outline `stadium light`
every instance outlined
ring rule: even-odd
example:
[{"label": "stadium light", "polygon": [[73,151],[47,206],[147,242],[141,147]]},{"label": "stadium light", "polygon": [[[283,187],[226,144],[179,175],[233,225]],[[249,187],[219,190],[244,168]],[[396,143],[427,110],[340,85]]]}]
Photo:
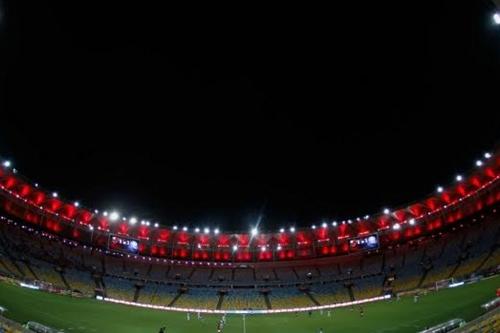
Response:
[{"label": "stadium light", "polygon": [[77,201],[75,201],[74,204],[75,207],[79,207],[79,202]]},{"label": "stadium light", "polygon": [[119,215],[118,212],[114,211],[109,215],[109,219],[112,221],[115,221],[119,219]]},{"label": "stadium light", "polygon": [[311,229],[312,228],[314,231],[316,229],[316,225],[312,225]]},{"label": "stadium light", "polygon": [[174,225],[173,228],[173,230],[178,230],[178,226],[176,225]]},{"label": "stadium light", "polygon": [[348,221],[348,224],[352,224],[352,220],[350,218]]},{"label": "stadium light", "polygon": [[411,225],[415,225],[415,221],[416,222],[414,218],[413,218],[409,220],[409,224]]},{"label": "stadium light", "polygon": [[365,215],[364,218],[366,220],[370,219],[369,218],[369,215]]},{"label": "stadium light", "polygon": [[53,192],[52,195],[52,197],[57,198],[58,197],[58,193],[57,192]]},{"label": "stadium light", "polygon": [[156,228],[160,227],[159,226],[159,223],[155,223],[154,226]]},{"label": "stadium light", "polygon": [[277,247],[277,251],[281,251],[282,249],[281,245],[278,245]]},{"label": "stadium light", "polygon": [[325,223],[322,223],[322,228],[327,228],[327,223],[323,222]]},{"label": "stadium light", "polygon": [[107,217],[108,216],[108,212],[106,211],[104,211],[103,214],[103,216]]},{"label": "stadium light", "polygon": [[127,218],[126,217],[122,217],[122,221],[125,221],[123,222],[127,221]]},{"label": "stadium light", "polygon": [[258,229],[257,228],[253,228],[251,231],[251,235],[254,236],[256,236],[258,233]]},{"label": "stadium light", "polygon": [[282,227],[280,230],[280,233],[284,233],[285,231],[284,227],[283,229]]},{"label": "stadium light", "polygon": [[238,248],[238,246],[237,245],[233,245],[232,249],[234,253],[235,252],[236,252]]},{"label": "stadium light", "polygon": [[491,153],[487,152],[484,154],[484,156],[487,160],[488,159],[492,157]]},{"label": "stadium light", "polygon": [[479,167],[483,165],[483,162],[481,160],[477,160],[475,163],[477,167],[478,166]]},{"label": "stadium light", "polygon": [[456,181],[460,181],[459,182],[463,180],[463,176],[461,175],[457,175],[456,177]]},{"label": "stadium light", "polygon": [[261,252],[265,252],[266,250],[265,246],[262,246],[261,248]]},{"label": "stadium light", "polygon": [[215,230],[214,228],[214,234],[217,235],[221,232],[220,231],[217,227]]},{"label": "stadium light", "polygon": [[332,226],[336,227],[337,226],[337,222],[335,220],[333,223],[332,221]]},{"label": "stadium light", "polygon": [[129,221],[129,222],[131,225],[135,225],[137,222],[137,218],[135,217],[131,217]]},{"label": "stadium light", "polygon": [[401,227],[399,223],[395,223],[393,226],[393,230],[400,230]]},{"label": "stadium light", "polygon": [[440,193],[444,192],[443,191],[443,187],[442,186],[438,186],[437,188],[437,192]]},{"label": "stadium light", "polygon": [[200,228],[196,227],[198,228],[195,228],[195,232],[198,233],[200,232]]},{"label": "stadium light", "polygon": [[150,222],[148,221],[146,221],[146,226],[150,226]]},{"label": "stadium light", "polygon": [[390,214],[390,210],[388,208],[384,208],[383,213],[386,214]]},{"label": "stadium light", "polygon": [[204,228],[204,233],[207,234],[211,233],[210,232],[210,229],[207,227]]},{"label": "stadium light", "polygon": [[296,231],[295,227],[291,227],[290,230],[291,233],[294,233]]},{"label": "stadium light", "polygon": [[188,230],[188,227],[186,226],[185,226],[181,229],[185,232],[189,231]]},{"label": "stadium light", "polygon": [[37,187],[40,185],[37,183],[35,183],[34,186]]},{"label": "stadium light", "polygon": [[500,25],[500,13],[495,13],[493,16],[493,20],[495,24]]},{"label": "stadium light", "polygon": [[3,166],[7,168],[11,167],[12,164],[11,161],[7,160],[3,162]]},{"label": "stadium light", "polygon": [[98,214],[99,212],[96,208],[94,211],[95,214]]}]

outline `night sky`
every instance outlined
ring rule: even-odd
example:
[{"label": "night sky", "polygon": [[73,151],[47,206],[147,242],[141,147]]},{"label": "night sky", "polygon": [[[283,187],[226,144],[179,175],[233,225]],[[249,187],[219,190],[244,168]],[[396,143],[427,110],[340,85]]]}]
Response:
[{"label": "night sky", "polygon": [[500,28],[491,23],[492,8],[487,1],[406,1],[335,2],[324,8],[260,7],[180,8],[143,2],[69,1],[0,1],[0,156],[11,159],[20,173],[69,200],[78,200],[87,207],[112,210],[168,225],[217,226],[227,230],[245,230],[261,216],[263,229],[363,216],[415,200],[452,181],[455,175],[474,168],[474,161],[498,144],[500,135]]}]

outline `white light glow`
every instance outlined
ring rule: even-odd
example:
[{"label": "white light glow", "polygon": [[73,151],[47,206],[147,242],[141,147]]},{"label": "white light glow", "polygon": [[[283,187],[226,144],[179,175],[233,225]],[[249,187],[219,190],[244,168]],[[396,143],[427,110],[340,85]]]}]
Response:
[{"label": "white light glow", "polygon": [[235,253],[238,249],[238,246],[237,245],[233,245],[232,249]]},{"label": "white light glow", "polygon": [[415,221],[416,222],[414,218],[413,218],[409,220],[409,224],[411,225],[415,225]]},{"label": "white light glow", "polygon": [[204,232],[205,234],[209,234],[210,230],[210,229],[206,227],[205,229],[204,227]]},{"label": "white light glow", "polygon": [[399,230],[401,228],[400,224],[396,223],[393,225],[393,230]]},{"label": "white light glow", "polygon": [[437,192],[440,193],[444,192],[443,191],[443,187],[439,186],[437,188]]},{"label": "white light glow", "polygon": [[57,198],[58,197],[58,193],[57,192],[53,192],[52,195],[52,197]]},{"label": "white light glow", "polygon": [[492,157],[491,153],[487,152],[484,154],[484,156],[487,160],[488,159]]},{"label": "white light glow", "polygon": [[313,230],[317,228],[316,227],[315,225],[311,225],[313,226],[311,227]]},{"label": "white light glow", "polygon": [[195,232],[198,233],[200,232],[200,228],[195,228]]},{"label": "white light glow", "polygon": [[131,217],[129,221],[130,224],[133,225],[137,223],[137,218],[135,217]]},{"label": "white light glow", "polygon": [[463,180],[463,176],[461,175],[457,175],[456,177],[456,181],[462,181]]},{"label": "white light glow", "polygon": [[74,201],[74,206],[77,207],[79,207],[79,203],[77,200],[75,203]]},{"label": "white light glow", "polygon": [[7,168],[11,167],[12,164],[11,163],[9,160],[7,160],[3,162],[3,166]]},{"label": "white light glow", "polygon": [[217,227],[214,231],[214,234],[218,235],[220,232],[220,231]]},{"label": "white light glow", "polygon": [[476,166],[480,167],[481,165],[482,167],[483,163],[481,160],[477,160],[475,164],[476,164]]},{"label": "white light glow", "polygon": [[500,13],[495,13],[493,16],[494,23],[498,25],[500,25]]},{"label": "white light glow", "polygon": [[389,214],[390,212],[391,211],[387,208],[386,208],[383,210],[384,214]]},{"label": "white light glow", "polygon": [[159,226],[159,223],[155,223],[154,226],[156,228],[160,227]]},{"label": "white light glow", "polygon": [[322,228],[327,228],[327,223],[322,223]]},{"label": "white light glow", "polygon": [[290,230],[291,233],[294,233],[296,231],[295,227],[291,227]]},{"label": "white light glow", "polygon": [[115,221],[119,219],[119,215],[118,212],[114,211],[110,214],[109,218],[111,221]]},{"label": "white light glow", "polygon": [[256,236],[258,233],[258,229],[257,228],[253,228],[251,231],[251,235],[254,236]]},{"label": "white light glow", "polygon": [[337,222],[335,221],[331,224],[335,227],[337,226]]},{"label": "white light glow", "polygon": [[285,231],[284,227],[283,229],[282,227],[280,230],[280,233],[284,233]]},{"label": "white light glow", "polygon": [[185,232],[189,231],[188,230],[188,227],[186,226],[184,226],[182,230]]},{"label": "white light glow", "polygon": [[174,225],[176,226],[173,226],[173,230],[178,230],[178,226]]}]

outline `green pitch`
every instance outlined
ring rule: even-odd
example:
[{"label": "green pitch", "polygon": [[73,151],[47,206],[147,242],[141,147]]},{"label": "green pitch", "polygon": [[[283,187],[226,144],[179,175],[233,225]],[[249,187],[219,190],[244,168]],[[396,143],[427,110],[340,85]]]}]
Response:
[{"label": "green pitch", "polygon": [[[246,332],[251,333],[297,333],[318,332],[321,327],[325,333],[358,332],[413,332],[455,318],[462,318],[468,321],[482,314],[480,305],[494,298],[496,289],[500,286],[500,278],[496,277],[471,285],[445,290],[420,297],[419,301],[415,304],[412,297],[405,297],[398,301],[394,300],[364,305],[364,317],[360,317],[358,309],[353,310],[345,308],[333,310],[329,318],[327,314],[313,313],[310,318],[308,314],[266,315],[246,316]],[[22,323],[32,320],[69,332],[157,333],[161,326],[167,326],[167,333],[205,333],[216,332],[216,323],[221,317],[204,315],[204,320],[197,320],[194,314],[188,322],[185,313],[172,313],[106,303],[90,299],[79,299],[45,293],[0,283],[0,305],[8,309],[6,316]],[[242,316],[228,316],[224,333],[243,332]]]}]

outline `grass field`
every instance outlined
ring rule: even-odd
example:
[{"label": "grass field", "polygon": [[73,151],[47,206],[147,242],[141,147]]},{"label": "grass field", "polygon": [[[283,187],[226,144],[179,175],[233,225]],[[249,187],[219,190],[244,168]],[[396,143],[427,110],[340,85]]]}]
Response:
[{"label": "grass field", "polygon": [[[404,297],[399,300],[385,301],[364,305],[365,316],[361,318],[359,311],[346,308],[333,310],[330,318],[315,312],[310,318],[308,314],[265,315],[246,316],[246,328],[248,333],[297,333],[318,332],[321,327],[325,333],[360,332],[415,332],[427,326],[431,326],[453,318],[462,318],[468,321],[482,314],[480,305],[494,298],[496,289],[500,286],[500,278],[496,277],[478,283],[453,289],[444,290],[421,297],[415,304],[412,297]],[[91,299],[82,299],[60,296],[0,283],[0,305],[8,309],[6,316],[22,323],[32,320],[69,332],[90,332],[157,333],[160,326],[166,325],[168,333],[208,333],[216,331],[216,323],[220,316],[207,316],[202,320],[197,320],[193,314],[188,322],[185,314],[160,311],[107,303]],[[228,316],[225,333],[243,332],[242,316]]]}]

